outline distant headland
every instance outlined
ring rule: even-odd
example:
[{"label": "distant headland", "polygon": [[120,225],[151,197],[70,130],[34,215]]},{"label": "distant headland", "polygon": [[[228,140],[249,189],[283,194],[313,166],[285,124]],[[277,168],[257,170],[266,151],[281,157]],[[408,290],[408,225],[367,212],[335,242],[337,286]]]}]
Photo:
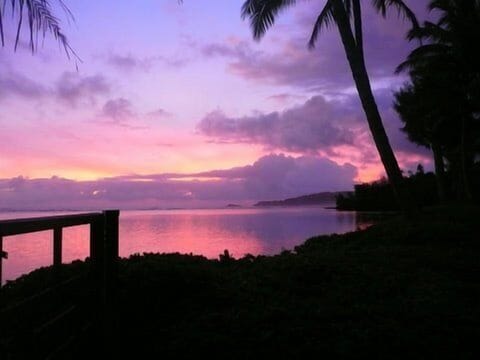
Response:
[{"label": "distant headland", "polygon": [[324,192],[312,194],[292,198],[282,199],[284,200],[262,201],[258,202],[253,206],[260,207],[287,206],[295,206],[318,205],[323,205],[328,204],[335,203],[336,196],[340,194],[347,194],[351,192],[345,191],[343,192]]}]

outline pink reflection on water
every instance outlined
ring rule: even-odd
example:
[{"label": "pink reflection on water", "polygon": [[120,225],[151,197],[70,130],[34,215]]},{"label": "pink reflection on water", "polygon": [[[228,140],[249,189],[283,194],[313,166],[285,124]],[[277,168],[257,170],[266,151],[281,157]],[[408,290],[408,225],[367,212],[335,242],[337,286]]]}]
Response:
[{"label": "pink reflection on water", "polygon": [[65,263],[69,263],[75,260],[79,259],[83,260],[89,256],[89,249],[90,227],[89,225],[80,226],[65,228],[63,230],[63,242],[62,261]]},{"label": "pink reflection on water", "polygon": [[[11,280],[40,267],[53,265],[53,230],[39,232],[6,237],[3,238],[3,248],[9,255],[8,259],[3,261],[3,276],[4,280]],[[66,228],[63,229],[62,258],[63,263],[69,263],[76,259],[84,260],[89,254],[89,225]]]},{"label": "pink reflection on water", "polygon": [[162,252],[169,253],[174,252],[200,254],[210,258],[215,258],[227,248],[233,256],[242,256],[247,253],[256,254],[264,253],[265,245],[253,234],[237,226],[228,226],[228,219],[226,214],[218,213],[214,210],[203,210],[202,213],[174,211],[167,213],[132,213],[120,218],[120,256],[127,256],[134,253],[153,252]]},{"label": "pink reflection on water", "polygon": [[[328,210],[318,207],[304,208],[234,209],[137,211],[122,211],[120,217],[120,256],[125,257],[135,253],[153,252],[166,253],[176,252],[203,255],[209,258],[217,258],[226,248],[236,259],[248,253],[255,255],[262,254],[269,255],[278,253],[284,249],[292,249],[309,237],[321,234],[340,233],[354,230],[358,226],[355,213]],[[3,280],[12,280],[39,267],[52,265],[53,259],[53,231],[40,232],[4,238],[4,250],[9,253],[9,258],[3,261]],[[63,229],[63,262],[68,263],[77,259],[83,260],[89,255],[89,225]],[[58,213],[2,213],[0,219],[58,215]]]},{"label": "pink reflection on water", "polygon": [[51,265],[53,261],[53,231],[43,231],[32,234],[28,234],[6,237],[3,240],[3,248],[9,255],[8,259],[3,261],[3,280],[14,279],[23,274],[31,271],[39,267]]}]

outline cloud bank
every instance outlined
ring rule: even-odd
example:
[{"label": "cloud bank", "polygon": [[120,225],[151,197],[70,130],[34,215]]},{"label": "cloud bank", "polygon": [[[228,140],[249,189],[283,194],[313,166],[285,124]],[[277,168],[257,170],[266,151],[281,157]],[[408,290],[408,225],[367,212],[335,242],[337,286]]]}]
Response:
[{"label": "cloud bank", "polygon": [[326,158],[304,156],[295,158],[281,154],[271,154],[261,158],[251,165],[222,170],[217,170],[192,174],[157,174],[145,176],[134,175],[114,177],[92,181],[77,181],[56,177],[45,179],[31,179],[20,177],[0,180],[1,210],[44,210],[121,208],[121,209],[224,206],[229,202],[250,203],[260,200],[271,200],[325,191],[349,190],[357,173],[355,167],[348,164],[340,165]]},{"label": "cloud bank", "polygon": [[314,96],[301,105],[293,107],[281,112],[264,113],[258,112],[253,115],[237,118],[232,118],[219,111],[211,112],[201,119],[197,126],[197,130],[202,134],[221,142],[239,142],[261,144],[268,148],[301,153],[316,153],[320,150],[328,151],[336,146],[347,145],[354,145],[355,131],[359,126],[359,120],[355,113],[347,111],[347,105],[328,103],[323,96]]},{"label": "cloud bank", "polygon": [[35,100],[48,98],[60,101],[70,106],[76,106],[83,102],[91,104],[95,103],[97,96],[108,94],[111,90],[111,86],[108,80],[101,74],[83,76],[77,73],[71,72],[64,72],[52,86],[46,86],[15,71],[9,70],[0,74],[0,100],[10,97],[14,97],[26,100]]}]

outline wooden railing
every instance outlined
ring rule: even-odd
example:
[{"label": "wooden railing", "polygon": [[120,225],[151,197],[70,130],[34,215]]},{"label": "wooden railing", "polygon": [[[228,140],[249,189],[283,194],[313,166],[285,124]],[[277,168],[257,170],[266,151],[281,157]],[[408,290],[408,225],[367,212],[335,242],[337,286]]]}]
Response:
[{"label": "wooden railing", "polygon": [[62,250],[63,228],[82,225],[90,225],[90,257],[92,264],[99,273],[99,277],[103,275],[109,280],[116,268],[116,261],[118,257],[118,226],[119,210],[108,210],[103,212],[56,216],[7,220],[0,220],[0,287],[2,283],[2,267],[3,259],[7,258],[8,254],[3,251],[3,237],[49,230],[53,230],[53,264],[57,269],[62,263]]},{"label": "wooden railing", "polygon": [[[68,348],[72,342],[78,341],[87,326],[90,337],[92,328],[108,331],[117,279],[119,251],[118,236],[119,210],[109,210],[103,212],[9,220],[0,220],[0,279],[1,281],[2,259],[16,254],[6,254],[3,250],[3,237],[48,230],[53,230],[53,275],[61,274],[63,228],[82,225],[90,225],[90,256],[86,280],[81,274],[68,278],[60,276],[53,284],[30,296],[0,309],[0,357],[9,356],[10,352],[18,355],[18,351],[29,351],[39,354],[37,358],[56,358],[55,354]],[[17,350],[10,348],[19,340],[22,345]],[[85,293],[90,294],[85,301]],[[28,333],[30,337],[24,337]]]}]

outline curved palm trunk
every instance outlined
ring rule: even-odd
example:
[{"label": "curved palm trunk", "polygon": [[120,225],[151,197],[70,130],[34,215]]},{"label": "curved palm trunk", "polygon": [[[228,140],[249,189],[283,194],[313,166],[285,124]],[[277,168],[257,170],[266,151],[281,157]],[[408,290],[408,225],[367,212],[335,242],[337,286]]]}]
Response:
[{"label": "curved palm trunk", "polygon": [[[344,47],[353,77],[372,136],[388,177],[400,206],[409,216],[416,211],[416,206],[410,193],[405,183],[400,169],[388,139],[371,87],[363,55],[361,43],[357,45],[351,29],[349,20],[344,9],[341,1],[334,1],[334,10],[336,21]],[[361,23],[356,25],[358,32],[358,27]]]}]

